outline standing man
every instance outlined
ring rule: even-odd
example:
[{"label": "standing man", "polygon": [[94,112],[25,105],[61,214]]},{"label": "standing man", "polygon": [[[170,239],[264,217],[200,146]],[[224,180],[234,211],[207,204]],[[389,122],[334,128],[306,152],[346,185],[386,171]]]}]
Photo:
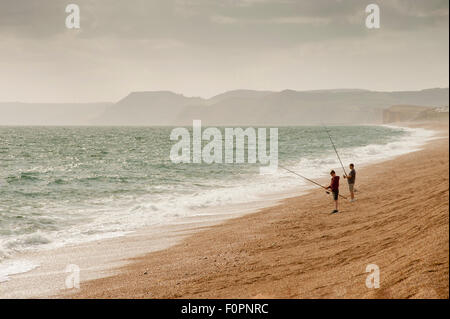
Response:
[{"label": "standing man", "polygon": [[350,202],[354,202],[356,200],[354,197],[354,187],[356,175],[356,172],[354,168],[354,164],[353,163],[349,165],[350,171],[349,175],[344,175],[344,178],[347,178],[350,193],[351,197]]},{"label": "standing man", "polygon": [[331,177],[332,176],[330,185],[326,188],[329,189],[331,189],[335,203],[335,210],[331,213],[336,213],[338,212],[338,208],[339,190],[339,181],[340,177],[336,175],[335,171],[333,169],[330,173]]}]

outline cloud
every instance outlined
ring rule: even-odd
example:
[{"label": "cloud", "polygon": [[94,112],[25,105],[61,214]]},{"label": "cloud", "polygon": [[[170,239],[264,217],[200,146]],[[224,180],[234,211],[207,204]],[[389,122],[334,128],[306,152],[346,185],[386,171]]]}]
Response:
[{"label": "cloud", "polygon": [[[327,38],[327,34],[345,36],[366,36],[363,29],[365,3],[358,0],[349,0],[345,1],[331,0],[302,1],[294,0],[158,0],[151,1],[141,0],[73,0],[81,9],[82,29],[79,36],[95,38],[105,36],[121,38],[171,38],[186,43],[198,44],[200,39],[204,39],[205,44],[226,45],[228,40],[230,45],[240,44],[232,39],[238,34],[246,35],[246,43],[258,45],[262,33],[275,37],[279,34],[290,34],[292,42],[307,41],[308,37],[301,37],[302,32],[296,33],[299,25],[310,27],[309,33],[314,33],[319,40]],[[64,11],[66,2],[54,0],[42,0],[38,1],[16,0],[0,2],[0,33],[8,33],[20,37],[51,37],[66,31],[64,23],[66,15]],[[380,6],[383,28],[404,30],[440,26],[448,22],[448,0],[382,0],[377,2]],[[258,24],[258,28],[241,26]],[[349,28],[346,23],[354,24],[355,28]]]},{"label": "cloud", "polygon": [[[78,98],[85,101],[118,99],[132,90],[167,89],[194,95],[210,95],[227,89],[249,87],[257,89],[304,89],[346,86],[395,90],[448,84],[448,0],[376,0],[381,9],[381,30],[370,30],[365,27],[365,2],[358,0],[124,0],[42,0],[36,1],[22,0],[0,1],[0,88],[0,100],[33,100],[74,101]],[[65,26],[65,6],[69,3],[79,4],[81,11],[81,30],[68,30]],[[383,72],[389,75],[382,82]]]}]

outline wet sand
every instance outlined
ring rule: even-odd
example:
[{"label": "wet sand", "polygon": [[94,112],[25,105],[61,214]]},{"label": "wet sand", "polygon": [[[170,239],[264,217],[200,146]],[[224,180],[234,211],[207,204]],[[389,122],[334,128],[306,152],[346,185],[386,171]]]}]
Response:
[{"label": "wet sand", "polygon": [[[195,233],[170,248],[150,253],[134,259],[112,276],[81,283],[80,291],[58,295],[59,297],[82,298],[449,298],[449,169],[448,126],[440,124],[441,138],[429,142],[423,150],[400,156],[394,159],[357,170],[357,202],[341,201],[341,211],[337,214],[330,214],[333,208],[332,199],[318,188],[305,195],[285,200],[279,205],[221,223]],[[380,271],[380,289],[366,288],[367,264],[376,264]],[[341,194],[348,195],[347,183],[341,180]]]}]

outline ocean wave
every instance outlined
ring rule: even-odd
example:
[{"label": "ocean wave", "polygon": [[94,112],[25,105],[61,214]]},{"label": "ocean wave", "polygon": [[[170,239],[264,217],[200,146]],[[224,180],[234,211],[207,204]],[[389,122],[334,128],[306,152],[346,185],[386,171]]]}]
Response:
[{"label": "ocean wave", "polygon": [[29,182],[33,182],[40,181],[43,179],[39,178],[39,173],[35,172],[22,172],[17,175],[11,175],[6,177],[6,182],[10,184],[16,183]]},{"label": "ocean wave", "polygon": [[18,238],[12,240],[7,242],[4,246],[5,247],[9,249],[25,248],[29,248],[31,246],[35,246],[47,244],[51,242],[48,238],[42,235],[38,234],[34,234],[30,235],[26,235],[22,237]]}]

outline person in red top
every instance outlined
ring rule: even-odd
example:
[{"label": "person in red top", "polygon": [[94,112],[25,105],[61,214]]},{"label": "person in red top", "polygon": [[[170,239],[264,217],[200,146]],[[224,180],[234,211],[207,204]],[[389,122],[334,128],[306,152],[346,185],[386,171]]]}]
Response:
[{"label": "person in red top", "polygon": [[329,189],[331,189],[335,203],[335,210],[331,213],[336,213],[338,212],[338,208],[339,190],[339,175],[338,177],[333,169],[330,173],[331,177],[332,176],[330,185],[326,188]]}]

